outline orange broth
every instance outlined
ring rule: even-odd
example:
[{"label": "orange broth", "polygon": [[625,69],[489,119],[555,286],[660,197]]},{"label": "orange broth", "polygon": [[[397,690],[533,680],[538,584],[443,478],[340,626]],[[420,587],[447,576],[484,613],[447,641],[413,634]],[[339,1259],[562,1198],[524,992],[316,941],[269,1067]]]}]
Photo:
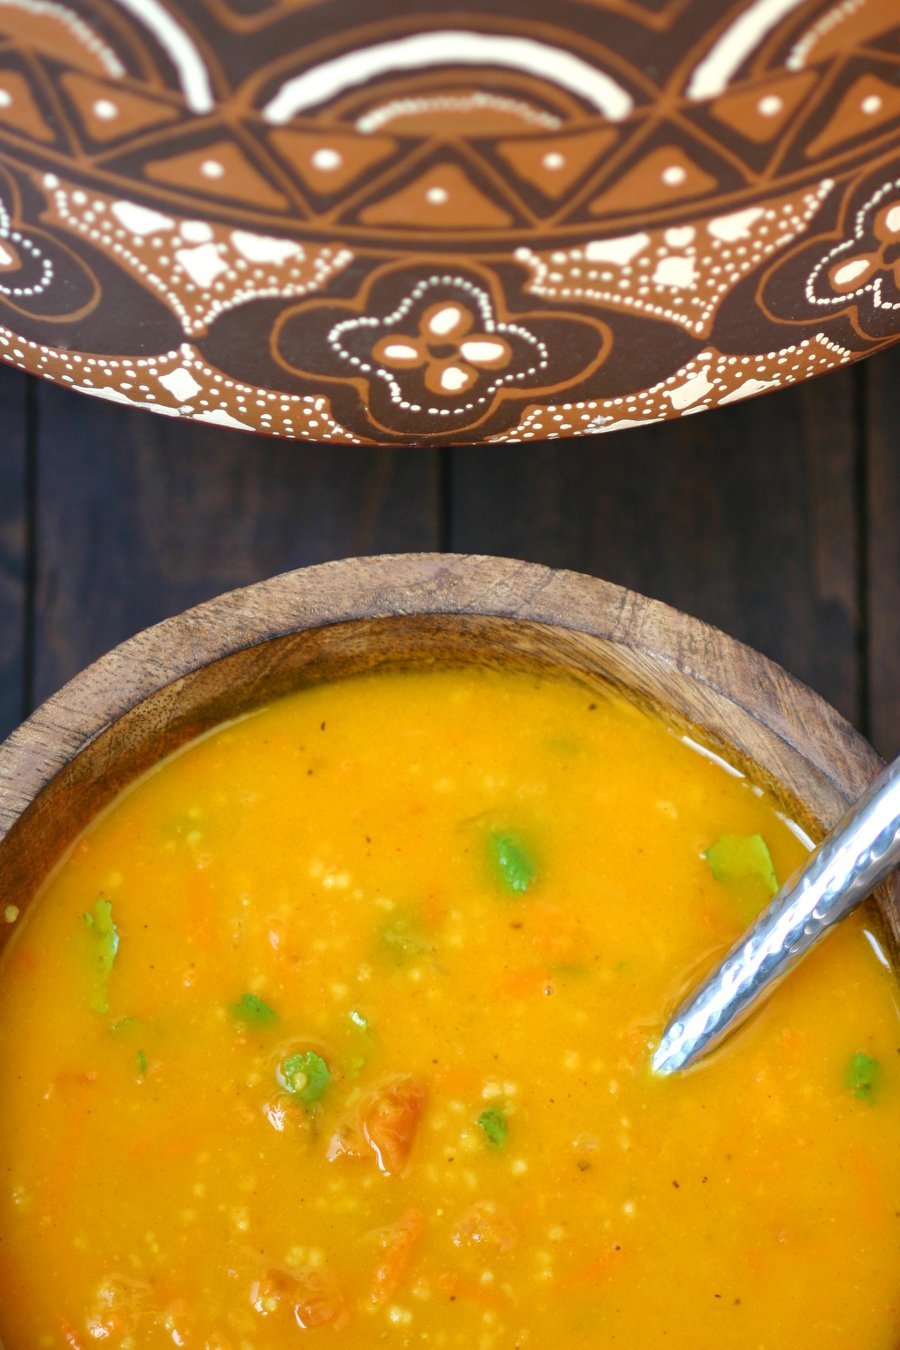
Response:
[{"label": "orange broth", "polygon": [[85,831],[21,920],[0,962],[0,1339],[4,1348],[270,1350],[314,1336],[337,1349],[375,1345],[493,1350],[624,1347],[628,1350],[894,1350],[898,1344],[899,1076],[896,981],[862,919],[847,922],[728,1046],[695,1072],[662,1080],[649,1073],[649,1056],[675,1000],[730,944],[768,893],[760,877],[717,879],[705,853],[721,836],[762,836],[780,880],[803,859],[804,842],[765,793],[632,705],[567,680],[472,670],[369,675],[303,691],[213,732],[148,773]]}]

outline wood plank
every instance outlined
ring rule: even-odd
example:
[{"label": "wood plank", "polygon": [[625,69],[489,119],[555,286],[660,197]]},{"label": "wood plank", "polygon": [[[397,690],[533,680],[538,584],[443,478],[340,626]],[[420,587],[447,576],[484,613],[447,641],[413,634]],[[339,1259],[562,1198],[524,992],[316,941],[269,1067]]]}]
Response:
[{"label": "wood plank", "polygon": [[26,650],[28,603],[27,591],[29,538],[27,499],[27,376],[5,365],[0,368],[0,525],[0,741],[21,721],[26,697],[25,687],[27,663]]},{"label": "wood plank", "polygon": [[858,723],[861,711],[857,643],[855,478],[857,453],[852,370],[804,386],[670,423],[586,440],[490,449],[465,448],[453,451],[451,547],[460,551],[491,551],[592,573],[667,602],[711,622],[774,658]]},{"label": "wood plank", "polygon": [[867,677],[868,729],[872,742],[885,759],[900,754],[900,431],[900,347],[895,347],[868,361],[864,369],[867,420],[866,505],[866,549]]},{"label": "wood plank", "polygon": [[438,462],[433,455],[357,448],[299,445],[185,423],[81,396],[42,385],[37,487],[41,548],[37,572],[38,617],[35,654],[35,695],[40,701],[105,650],[146,626],[216,594],[295,567],[347,555],[434,548],[438,541]]}]

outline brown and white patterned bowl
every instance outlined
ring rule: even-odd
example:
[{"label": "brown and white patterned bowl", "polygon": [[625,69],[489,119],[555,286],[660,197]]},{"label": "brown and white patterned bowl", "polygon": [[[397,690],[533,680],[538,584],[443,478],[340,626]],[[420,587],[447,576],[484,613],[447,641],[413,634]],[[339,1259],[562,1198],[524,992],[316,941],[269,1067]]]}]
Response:
[{"label": "brown and white patterned bowl", "polygon": [[524,441],[633,426],[737,400],[853,361],[900,334],[900,0],[472,0],[156,0],[0,0],[0,357],[82,391],[207,423],[335,443],[383,444]]}]

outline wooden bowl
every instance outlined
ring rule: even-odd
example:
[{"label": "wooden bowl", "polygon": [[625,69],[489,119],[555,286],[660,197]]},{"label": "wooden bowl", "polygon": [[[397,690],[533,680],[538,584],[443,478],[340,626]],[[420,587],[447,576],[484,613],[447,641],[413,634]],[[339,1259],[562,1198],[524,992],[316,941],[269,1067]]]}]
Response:
[{"label": "wooden bowl", "polygon": [[641,425],[775,389],[856,359],[899,334],[900,294],[894,257],[900,237],[900,111],[893,0],[575,0],[435,5],[347,0],[21,0],[0,5],[0,358],[76,389],[164,414],[302,440],[365,444],[522,441]]},{"label": "wooden bowl", "polygon": [[[303,569],[224,595],[137,635],[105,656],[52,697],[0,747],[0,921],[1,946],[39,884],[79,830],[123,787],[159,758],[212,725],[298,687],[374,668],[469,662],[568,670],[591,682],[611,684],[689,730],[775,791],[788,811],[815,835],[829,827],[878,771],[881,762],[873,749],[832,707],[765,657],[700,621],[602,580],[517,561],[479,556],[411,554],[346,560]],[[877,894],[878,921],[895,956],[900,944],[900,884],[895,877]]]}]

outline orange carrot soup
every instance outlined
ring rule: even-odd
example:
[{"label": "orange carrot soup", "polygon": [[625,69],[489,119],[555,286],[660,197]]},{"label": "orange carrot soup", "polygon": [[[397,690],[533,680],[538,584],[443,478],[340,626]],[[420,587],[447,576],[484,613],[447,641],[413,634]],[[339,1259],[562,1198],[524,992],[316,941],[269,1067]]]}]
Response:
[{"label": "orange carrot soup", "polygon": [[291,695],[201,738],[143,777],[82,834],[32,905],[10,896],[5,919],[16,926],[0,963],[0,1339],[5,1350],[158,1350],[280,1350],[313,1337],[337,1350],[374,1346],[493,1350],[897,1350],[900,1073],[896,979],[864,918],[849,920],[787,981],[759,1016],[697,1070],[663,1079],[650,1073],[650,1056],[676,1000],[724,952],[809,846],[771,797],[692,741],[626,702],[566,679],[472,669],[360,676]]}]

